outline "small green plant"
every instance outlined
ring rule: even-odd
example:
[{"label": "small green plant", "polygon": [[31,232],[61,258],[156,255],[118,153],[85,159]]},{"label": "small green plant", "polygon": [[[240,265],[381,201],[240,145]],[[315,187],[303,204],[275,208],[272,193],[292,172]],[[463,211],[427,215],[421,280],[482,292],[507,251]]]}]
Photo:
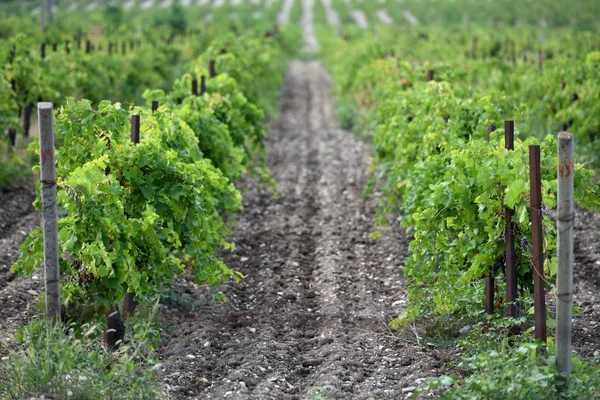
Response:
[{"label": "small green plant", "polygon": [[326,386],[317,386],[312,388],[315,393],[313,398],[312,396],[312,400],[324,400],[336,398],[332,387]]},{"label": "small green plant", "polygon": [[111,352],[100,345],[101,328],[94,324],[58,324],[48,330],[47,321],[42,319],[34,321],[20,329],[15,336],[21,347],[10,354],[8,360],[0,364],[0,399],[20,399],[34,395],[41,395],[66,399],[142,399],[165,398],[165,394],[160,393],[158,385],[150,367],[155,364],[155,348],[160,344],[157,327],[153,321],[156,305],[152,310],[138,315],[126,322],[130,328],[123,344],[117,352]]},{"label": "small green plant", "polygon": [[542,345],[536,342],[525,342],[518,345],[510,345],[505,341],[502,346],[466,357],[457,364],[457,371],[461,371],[465,377],[451,376],[443,376],[430,382],[427,387],[415,392],[415,397],[424,392],[446,390],[439,398],[446,399],[568,399],[591,399],[600,397],[600,367],[594,363],[585,363],[577,358],[573,358],[573,370],[569,387],[566,388],[555,368],[555,361],[552,344],[548,348],[548,353],[539,352]]}]

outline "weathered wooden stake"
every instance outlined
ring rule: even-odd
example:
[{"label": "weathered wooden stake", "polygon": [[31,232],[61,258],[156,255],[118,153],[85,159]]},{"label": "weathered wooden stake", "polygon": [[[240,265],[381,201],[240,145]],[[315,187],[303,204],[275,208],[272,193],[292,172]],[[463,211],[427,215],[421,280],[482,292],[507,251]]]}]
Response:
[{"label": "weathered wooden stake", "polygon": [[46,317],[50,323],[60,319],[60,288],[59,261],[57,216],[55,163],[54,150],[53,109],[52,103],[38,103],[38,118],[39,128],[41,172],[40,176],[42,200],[42,223],[44,254],[45,290],[46,294]]},{"label": "weathered wooden stake", "polygon": [[45,59],[46,55],[46,43],[41,43],[40,48],[40,55],[41,59]]},{"label": "weathered wooden stake", "polygon": [[11,144],[12,144],[13,148],[14,149],[16,145],[16,129],[14,128],[10,128],[10,127],[6,129],[6,133],[8,137]]},{"label": "weathered wooden stake", "polygon": [[[488,315],[493,315],[494,309],[494,291],[495,287],[494,282],[493,266],[489,266],[489,270],[488,274],[486,278],[485,295],[485,310]],[[486,138],[489,143],[490,137],[492,132],[496,130],[496,127],[493,125],[489,125],[487,128],[487,136]]]},{"label": "weathered wooden stake", "polygon": [[530,211],[532,226],[532,257],[534,281],[534,321],[535,325],[534,338],[545,343],[547,340],[546,313],[545,297],[544,262],[543,243],[542,214],[541,210],[542,202],[540,145],[529,145],[529,152],[530,174]]},{"label": "weathered wooden stake", "polygon": [[427,73],[427,80],[429,81],[433,81],[434,79],[434,71],[432,70],[428,70]]},{"label": "weathered wooden stake", "polygon": [[[505,229],[505,237],[506,251],[505,255],[506,261],[506,300],[509,304],[506,311],[507,317],[518,318],[517,297],[516,257],[515,249],[514,226],[512,219],[514,215],[514,210],[505,207],[505,218],[506,222]],[[509,150],[514,150],[514,121],[505,121],[505,147]]]},{"label": "weathered wooden stake", "polygon": [[557,257],[558,261],[557,272],[556,350],[556,368],[567,384],[570,377],[571,371],[572,310],[573,292],[572,286],[573,278],[573,264],[574,260],[573,249],[573,229],[575,217],[574,204],[574,139],[572,134],[562,131],[558,136],[558,224]]},{"label": "weathered wooden stake", "polygon": [[[131,121],[130,140],[135,144],[139,144],[140,140],[140,115],[132,115]],[[131,292],[126,293],[124,300],[124,307],[123,314],[125,319],[129,313],[130,314],[134,312],[137,305],[135,301],[135,293]],[[152,103],[153,111],[154,113],[154,104],[158,109],[158,102],[154,101]]]},{"label": "weathered wooden stake", "polygon": [[24,130],[24,137],[27,138],[29,137],[29,132],[31,125],[31,117],[33,109],[33,103],[32,105],[31,103],[26,105],[23,109],[22,118],[22,126]]},{"label": "weathered wooden stake", "polygon": [[118,312],[112,304],[106,316],[107,322],[107,327],[104,331],[104,342],[108,348],[112,350],[116,350],[119,346],[118,342],[124,338],[124,325],[122,321]]},{"label": "weathered wooden stake", "polygon": [[159,105],[158,101],[153,100],[151,106],[152,113],[153,113],[158,110]]}]

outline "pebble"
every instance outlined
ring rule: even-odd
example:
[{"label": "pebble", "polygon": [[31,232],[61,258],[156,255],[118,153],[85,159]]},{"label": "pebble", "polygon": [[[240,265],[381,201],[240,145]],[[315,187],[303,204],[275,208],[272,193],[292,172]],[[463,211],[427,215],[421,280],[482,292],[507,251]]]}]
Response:
[{"label": "pebble", "polygon": [[203,346],[206,348],[210,347],[211,345],[212,344],[208,341],[206,342],[205,342]]},{"label": "pebble", "polygon": [[190,354],[186,356],[188,357],[186,358],[191,359],[195,359],[196,357],[194,355]]}]

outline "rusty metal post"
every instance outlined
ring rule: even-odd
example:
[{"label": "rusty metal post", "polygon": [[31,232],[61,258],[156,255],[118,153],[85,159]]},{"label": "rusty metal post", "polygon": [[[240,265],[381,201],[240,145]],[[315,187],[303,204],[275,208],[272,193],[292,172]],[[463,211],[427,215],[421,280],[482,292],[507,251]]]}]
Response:
[{"label": "rusty metal post", "polygon": [[545,343],[547,340],[546,314],[545,295],[544,264],[543,241],[542,216],[541,208],[542,202],[540,145],[529,145],[529,152],[530,174],[530,210],[532,226],[532,257],[534,281],[534,321],[535,325],[534,338]]},{"label": "rusty metal post", "polygon": [[132,115],[131,120],[131,126],[130,137],[131,141],[135,144],[138,144],[140,141],[140,115]]},{"label": "rusty metal post", "polygon": [[24,132],[24,137],[27,138],[29,137],[29,132],[31,125],[31,119],[33,108],[33,104],[29,103],[23,108],[22,119],[22,125]]},{"label": "rusty metal post", "polygon": [[[493,315],[494,309],[494,288],[495,290],[494,279],[493,266],[489,266],[488,276],[486,276],[485,297],[485,310],[488,315]],[[489,143],[490,137],[492,132],[496,130],[496,127],[493,125],[489,125],[487,128],[487,136],[486,138]]]},{"label": "rusty metal post", "polygon": [[[514,214],[514,210],[505,207],[505,239],[506,251],[505,255],[506,261],[506,300],[509,304],[506,311],[507,317],[518,318],[517,297],[516,255],[515,248],[514,225],[512,221]],[[505,146],[507,150],[514,150],[514,121],[505,121]]]},{"label": "rusty metal post", "polygon": [[215,67],[215,60],[213,59],[212,58],[209,62],[209,78],[211,79],[215,77],[217,75]]}]

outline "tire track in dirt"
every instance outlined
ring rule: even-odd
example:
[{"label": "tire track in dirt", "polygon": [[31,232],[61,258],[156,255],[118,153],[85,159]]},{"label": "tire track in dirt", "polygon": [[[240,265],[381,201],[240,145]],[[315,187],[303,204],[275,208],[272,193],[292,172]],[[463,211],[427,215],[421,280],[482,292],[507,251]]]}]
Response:
[{"label": "tire track in dirt", "polygon": [[364,199],[362,192],[368,181],[369,147],[350,133],[336,127],[330,79],[319,62],[295,62],[291,64],[283,90],[280,120],[274,124],[268,146],[268,162],[279,185],[281,196],[276,200],[268,193],[256,189],[253,182],[243,183],[245,209],[241,214],[232,239],[238,248],[224,257],[229,266],[245,274],[245,279],[240,285],[226,284],[221,289],[230,300],[223,304],[212,303],[210,291],[179,280],[174,301],[163,306],[165,346],[161,353],[162,363],[157,369],[164,388],[177,399],[311,399],[322,387],[338,399],[404,398],[422,378],[438,375],[439,356],[411,343],[411,338],[397,339],[390,334],[385,323],[395,316],[393,303],[401,302],[406,293],[401,275],[408,237],[396,229],[387,228],[380,240],[369,240],[377,199]]}]

